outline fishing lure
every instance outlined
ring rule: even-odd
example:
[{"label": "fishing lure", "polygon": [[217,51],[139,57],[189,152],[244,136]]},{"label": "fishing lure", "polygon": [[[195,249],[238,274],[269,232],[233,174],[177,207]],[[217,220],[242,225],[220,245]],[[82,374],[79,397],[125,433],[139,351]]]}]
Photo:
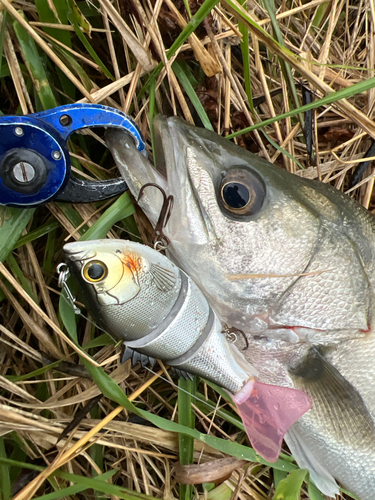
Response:
[{"label": "fishing lure", "polygon": [[219,385],[230,393],[242,419],[247,433],[254,448],[262,457],[271,462],[277,460],[284,435],[292,424],[311,407],[310,399],[300,390],[260,383],[256,379],[257,372],[245,359],[241,352],[226,339],[221,322],[196,284],[166,257],[153,249],[135,242],[120,240],[96,240],[92,241],[70,243],[64,246],[65,259],[71,273],[78,281],[82,294],[81,298],[97,323],[115,338],[124,340],[127,350],[126,355],[136,361],[153,363],[155,358],[163,360],[181,375],[191,374],[198,375]]}]

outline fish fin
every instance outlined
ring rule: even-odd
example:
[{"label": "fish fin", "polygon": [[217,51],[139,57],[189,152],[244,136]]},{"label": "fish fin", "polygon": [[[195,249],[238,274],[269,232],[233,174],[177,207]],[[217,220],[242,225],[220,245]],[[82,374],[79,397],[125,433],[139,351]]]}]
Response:
[{"label": "fish fin", "polygon": [[139,361],[141,363],[142,367],[149,365],[153,367],[155,363],[155,359],[151,357],[136,351],[132,349],[125,345],[125,348],[122,359],[122,363],[124,363],[128,360],[131,359],[132,363],[132,365],[136,365]]},{"label": "fish fin", "polygon": [[247,434],[254,449],[266,460],[270,462],[276,462],[280,453],[283,439],[285,434],[293,423],[311,408],[312,404],[308,396],[300,390],[261,383],[251,378],[244,388],[233,398],[245,428]]},{"label": "fish fin", "polygon": [[339,488],[334,478],[319,462],[313,454],[306,443],[305,443],[301,432],[296,429],[296,426],[292,426],[285,436],[285,440],[293,456],[297,462],[300,468],[307,469],[312,480],[320,491],[325,495],[335,498],[336,494],[339,494]]},{"label": "fish fin", "polygon": [[132,361],[134,365],[140,362],[141,366],[144,367],[148,365],[149,363],[149,357],[137,351],[135,351],[133,352]]},{"label": "fish fin", "polygon": [[[375,428],[373,420],[361,396],[357,390],[326,358],[321,350],[314,346],[308,352],[304,359],[294,366],[289,366],[288,371],[296,387],[308,393],[314,401],[320,402],[314,408],[317,418],[324,419],[329,434],[337,441],[351,445],[355,442],[360,446],[362,441],[365,447],[370,442],[374,443],[375,435]],[[324,415],[320,410],[323,409]]]},{"label": "fish fin", "polygon": [[176,281],[176,277],[174,273],[169,270],[164,268],[157,264],[151,264],[150,267],[150,271],[149,271],[153,278],[154,282],[158,289],[165,292],[172,290],[175,285]]},{"label": "fish fin", "polygon": [[194,378],[194,376],[188,372],[178,369],[174,367],[171,367],[173,372],[178,376],[178,377],[183,378],[186,380],[193,380]]},{"label": "fish fin", "polygon": [[123,364],[130,359],[132,359],[133,353],[134,351],[130,348],[125,345],[125,347],[122,358],[121,363]]},{"label": "fish fin", "polygon": [[148,356],[148,360],[149,364],[151,367],[152,368],[154,367],[156,360],[156,359],[150,356]]}]

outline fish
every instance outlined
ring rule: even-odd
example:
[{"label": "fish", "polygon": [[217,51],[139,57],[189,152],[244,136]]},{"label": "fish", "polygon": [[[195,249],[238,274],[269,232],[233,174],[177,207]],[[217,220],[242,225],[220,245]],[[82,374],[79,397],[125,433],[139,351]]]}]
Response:
[{"label": "fish", "polygon": [[[125,345],[124,361],[131,358],[134,363],[140,361],[142,365],[154,364],[156,358],[163,360],[181,376],[198,375],[224,388],[231,396],[243,421],[245,429],[255,450],[266,460],[273,462],[277,460],[285,433],[292,423],[311,408],[311,401],[303,391],[263,383],[256,380],[257,371],[246,360],[236,346],[228,342],[221,321],[209,305],[205,297],[193,280],[167,258],[154,249],[132,241],[110,239],[68,243],[63,248],[68,272],[77,280],[82,296],[82,300],[98,325],[116,339],[123,340]],[[64,269],[63,274],[65,281],[67,276]]]},{"label": "fish", "polygon": [[[324,494],[334,497],[339,491],[337,481],[361,500],[375,499],[375,379],[374,354],[375,218],[354,200],[327,184],[294,175],[249,152],[213,132],[191,125],[176,117],[157,116],[154,120],[154,150],[155,163],[139,155],[130,138],[121,132],[107,131],[106,141],[117,166],[136,200],[143,185],[153,183],[174,199],[173,210],[163,232],[170,242],[166,251],[168,257],[193,279],[223,323],[242,332],[236,343],[251,366],[257,368],[259,381],[305,391],[313,401],[312,408],[293,424],[284,438],[300,467],[307,468],[313,481]],[[160,190],[149,186],[137,203],[153,226],[157,224],[163,200]]]}]

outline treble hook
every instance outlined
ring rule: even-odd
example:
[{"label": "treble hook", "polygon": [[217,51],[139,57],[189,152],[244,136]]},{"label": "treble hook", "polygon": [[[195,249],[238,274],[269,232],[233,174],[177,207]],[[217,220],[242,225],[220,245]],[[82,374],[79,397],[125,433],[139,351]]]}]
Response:
[{"label": "treble hook", "polygon": [[154,243],[154,248],[157,250],[165,250],[170,243],[170,239],[163,233],[163,230],[167,224],[171,215],[172,209],[173,209],[174,199],[173,195],[167,196],[163,188],[157,184],[153,183],[146,183],[140,189],[137,202],[139,202],[143,194],[146,187],[156,187],[162,193],[163,197],[163,203],[157,223],[156,223],[153,235]]}]

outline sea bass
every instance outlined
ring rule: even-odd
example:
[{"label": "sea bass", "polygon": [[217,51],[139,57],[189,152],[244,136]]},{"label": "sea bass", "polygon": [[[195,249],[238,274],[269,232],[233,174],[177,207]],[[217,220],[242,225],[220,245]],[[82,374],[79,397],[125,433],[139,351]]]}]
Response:
[{"label": "sea bass", "polygon": [[[142,185],[153,182],[174,197],[174,209],[164,232],[170,241],[167,253],[199,286],[222,321],[244,333],[249,344],[244,354],[249,363],[258,369],[260,381],[304,390],[313,399],[313,408],[295,423],[286,435],[286,441],[299,465],[309,469],[311,477],[323,493],[332,496],[339,491],[335,479],[363,500],[375,499],[375,370],[373,362],[375,353],[374,318],[375,256],[375,221],[372,215],[348,197],[328,185],[295,176],[250,153],[212,132],[192,126],[177,118],[157,117],[155,123],[157,171],[145,157],[140,156],[128,135],[115,131],[107,132],[107,143],[119,168],[136,200]],[[158,189],[149,187],[138,203],[153,225],[157,223],[162,199]],[[245,348],[244,335],[238,335],[238,347]]]},{"label": "sea bass", "polygon": [[253,447],[268,461],[277,461],[284,435],[292,423],[311,408],[311,401],[302,391],[258,382],[254,377],[258,373],[245,359],[236,346],[232,345],[227,341],[220,321],[195,283],[166,257],[150,247],[133,242],[122,240],[92,240],[94,241],[70,243],[64,246],[65,259],[71,273],[79,283],[83,301],[98,324],[115,338],[124,340],[126,358],[132,357],[133,362],[149,363],[153,364],[156,358],[164,360],[181,375],[196,374],[214,382],[228,391],[232,395]]}]

